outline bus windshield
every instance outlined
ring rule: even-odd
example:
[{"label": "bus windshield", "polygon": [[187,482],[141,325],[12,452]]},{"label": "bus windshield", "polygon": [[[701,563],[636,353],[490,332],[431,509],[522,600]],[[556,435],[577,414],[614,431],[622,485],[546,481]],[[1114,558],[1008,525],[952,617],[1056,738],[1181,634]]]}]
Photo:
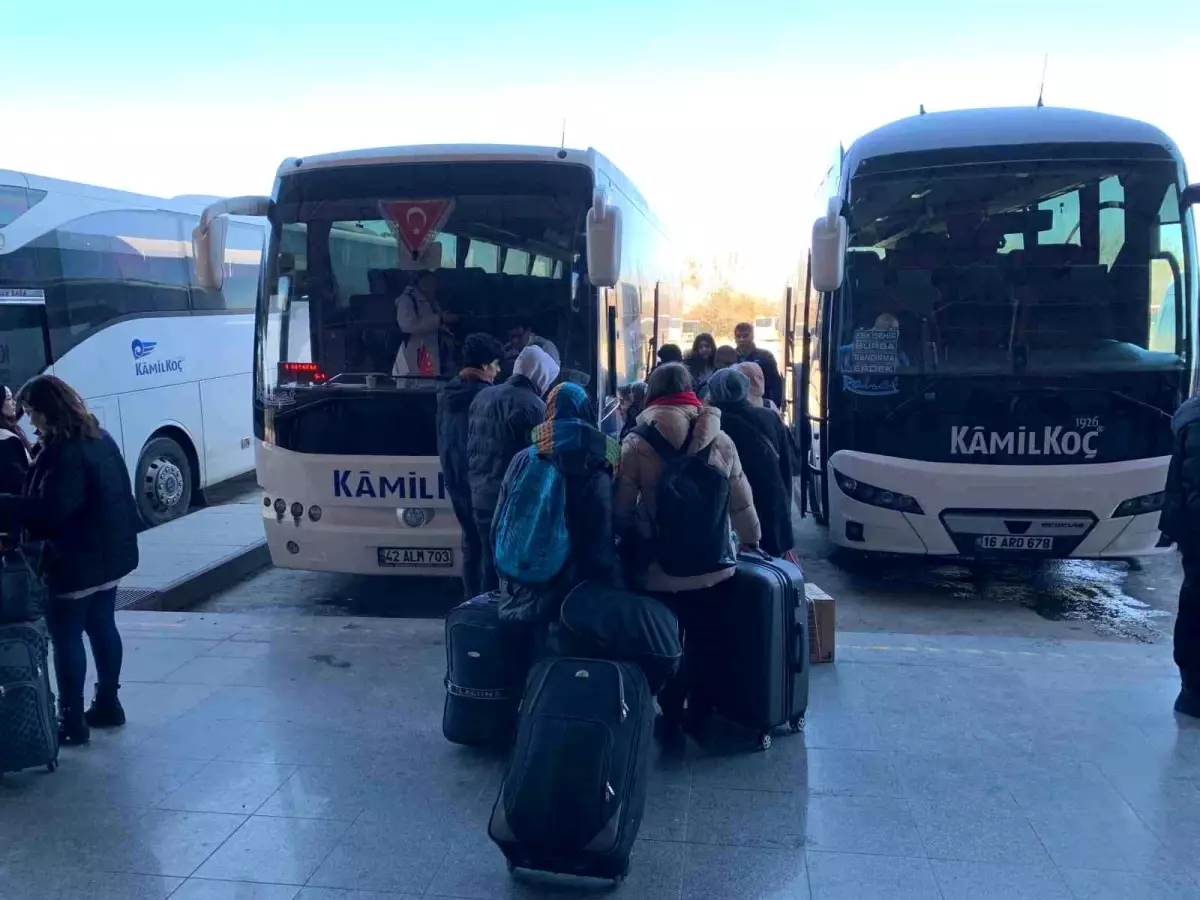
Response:
[{"label": "bus windshield", "polygon": [[[315,170],[282,179],[274,220],[270,268],[259,319],[258,386],[260,402],[282,392],[298,403],[303,393],[327,396],[338,388],[430,393],[459,370],[461,341],[472,332],[488,332],[505,344],[508,364],[532,334],[554,346],[565,372],[590,372],[588,305],[578,302],[584,221],[593,190],[588,168],[540,163],[457,163],[358,166]],[[414,227],[441,250],[414,263],[396,211],[413,210]]]},{"label": "bus windshield", "polygon": [[848,207],[850,250],[838,311],[838,363],[846,390],[864,394],[896,392],[896,376],[911,373],[959,375],[1069,375],[1088,372],[1182,370],[1188,351],[1186,300],[1192,262],[1186,243],[1176,186],[1178,171],[1171,162],[1030,162],[1026,161],[934,167],[854,177]]}]

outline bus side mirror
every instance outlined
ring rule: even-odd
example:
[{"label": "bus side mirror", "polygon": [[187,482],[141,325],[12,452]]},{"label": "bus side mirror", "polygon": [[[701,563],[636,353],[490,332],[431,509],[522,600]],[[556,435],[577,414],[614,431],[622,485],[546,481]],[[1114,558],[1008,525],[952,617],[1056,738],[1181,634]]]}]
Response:
[{"label": "bus side mirror", "polygon": [[1181,212],[1186,210],[1195,205],[1200,204],[1200,183],[1190,185],[1184,190],[1180,196],[1180,204]]},{"label": "bus side mirror", "polygon": [[622,224],[620,209],[608,204],[604,191],[597,191],[587,217],[586,228],[588,279],[593,286],[612,288],[620,281]]},{"label": "bus side mirror", "polygon": [[813,225],[810,268],[813,288],[819,292],[832,292],[841,286],[844,276],[845,257],[848,240],[848,227],[845,217],[841,215],[841,199],[833,196],[830,200],[827,215],[818,219]]},{"label": "bus side mirror", "polygon": [[261,217],[269,216],[274,203],[269,197],[255,196],[245,196],[226,199],[212,204],[205,208],[201,215],[200,222],[192,232],[193,260],[197,282],[208,292],[219,291],[223,285],[227,226],[227,216]]}]

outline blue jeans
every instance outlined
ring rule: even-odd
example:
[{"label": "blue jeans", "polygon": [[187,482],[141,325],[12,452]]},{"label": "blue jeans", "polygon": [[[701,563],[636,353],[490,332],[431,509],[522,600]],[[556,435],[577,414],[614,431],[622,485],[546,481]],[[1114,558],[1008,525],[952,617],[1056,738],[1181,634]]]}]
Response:
[{"label": "blue jeans", "polygon": [[87,658],[83,643],[84,632],[88,636],[97,670],[98,692],[116,691],[119,685],[123,654],[123,644],[115,622],[116,586],[78,599],[53,598],[48,604],[46,619],[54,651],[57,686],[61,705],[66,709],[82,710],[87,674]]}]

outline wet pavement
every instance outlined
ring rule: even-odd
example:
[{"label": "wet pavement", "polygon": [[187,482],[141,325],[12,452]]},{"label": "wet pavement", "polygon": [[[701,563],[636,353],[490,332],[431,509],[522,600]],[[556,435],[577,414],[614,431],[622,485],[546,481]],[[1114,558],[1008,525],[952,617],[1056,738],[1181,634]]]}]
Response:
[{"label": "wet pavement", "polygon": [[683,760],[655,755],[647,811],[627,882],[613,895],[605,885],[532,875],[511,878],[485,830],[502,773],[503,757],[449,746],[441,737],[443,622],[431,619],[133,612],[119,616],[127,647],[124,695],[131,721],[123,731],[96,734],[90,747],[64,749],[58,773],[32,772],[0,779],[0,896],[7,900],[393,900],[418,897],[475,900],[606,895],[649,900],[1085,900],[1180,900],[1200,895],[1200,727],[1169,712],[1178,682],[1165,647],[1138,643],[840,632],[837,664],[815,667],[805,732],[780,736],[766,753],[747,750],[746,735],[723,731],[705,748],[691,743]]}]

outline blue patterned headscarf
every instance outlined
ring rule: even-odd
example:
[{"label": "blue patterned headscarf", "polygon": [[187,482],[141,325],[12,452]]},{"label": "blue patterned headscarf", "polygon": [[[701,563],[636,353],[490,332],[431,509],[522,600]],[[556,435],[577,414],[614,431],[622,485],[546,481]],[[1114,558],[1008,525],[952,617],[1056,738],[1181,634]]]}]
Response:
[{"label": "blue patterned headscarf", "polygon": [[538,454],[556,456],[575,451],[580,451],[594,455],[615,467],[620,457],[620,445],[590,423],[590,403],[584,388],[572,382],[564,382],[553,388],[548,396],[544,422],[534,428],[532,438]]}]

